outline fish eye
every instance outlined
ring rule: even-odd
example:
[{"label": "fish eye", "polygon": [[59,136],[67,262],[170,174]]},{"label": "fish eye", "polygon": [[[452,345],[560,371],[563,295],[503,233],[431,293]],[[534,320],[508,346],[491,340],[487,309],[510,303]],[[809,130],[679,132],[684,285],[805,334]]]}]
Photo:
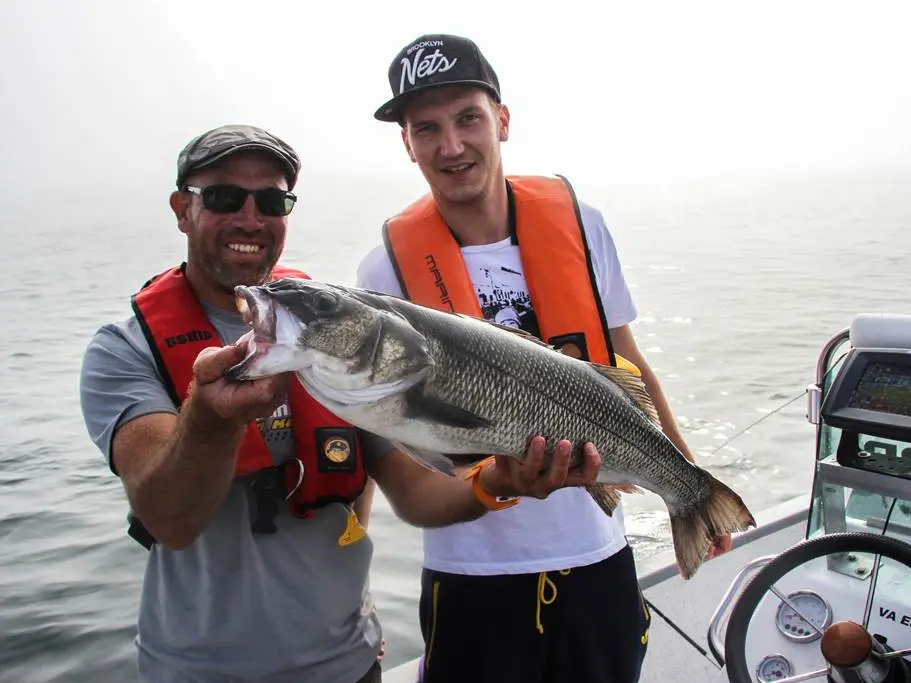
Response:
[{"label": "fish eye", "polygon": [[337,300],[336,296],[328,292],[320,291],[315,294],[312,301],[313,308],[317,311],[325,313],[333,311],[336,308]]}]

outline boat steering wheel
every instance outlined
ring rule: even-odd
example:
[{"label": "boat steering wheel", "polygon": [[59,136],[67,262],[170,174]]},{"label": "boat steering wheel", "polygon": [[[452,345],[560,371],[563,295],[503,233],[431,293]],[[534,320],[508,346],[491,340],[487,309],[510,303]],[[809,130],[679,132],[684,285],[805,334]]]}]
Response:
[{"label": "boat steering wheel", "polygon": [[[776,557],[758,571],[743,591],[731,614],[725,636],[725,664],[730,683],[754,683],[746,661],[746,637],[751,618],[764,596],[780,578],[797,567],[817,558],[838,553],[871,553],[890,558],[911,569],[911,545],[891,537],[858,533],[834,533],[801,542]],[[815,672],[794,675],[779,682],[802,681],[827,676],[830,667],[853,667],[865,660],[873,647],[873,641],[865,626],[850,621],[841,621],[829,626],[823,633],[821,647],[828,666]],[[887,652],[882,658],[887,659],[907,655],[909,651]]]}]

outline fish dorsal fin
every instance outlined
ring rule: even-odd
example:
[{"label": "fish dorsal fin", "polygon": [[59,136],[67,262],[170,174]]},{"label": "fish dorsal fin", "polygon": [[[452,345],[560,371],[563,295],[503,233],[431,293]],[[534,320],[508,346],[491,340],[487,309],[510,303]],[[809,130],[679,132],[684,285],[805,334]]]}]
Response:
[{"label": "fish dorsal fin", "polygon": [[523,329],[505,325],[491,321],[487,321],[490,325],[520,337],[537,344],[549,348],[554,348],[539,338],[524,330]]},{"label": "fish dorsal fin", "polygon": [[461,314],[455,314],[483,322],[491,326],[505,331],[531,342],[550,349],[557,350],[553,346],[546,343],[534,335],[522,329],[501,324],[494,321]]},{"label": "fish dorsal fin", "polygon": [[[457,313],[455,315],[463,317],[469,317],[474,320],[480,320],[492,326],[513,334],[544,347],[564,354],[574,358],[574,356],[570,356],[561,349],[520,328],[503,325],[490,320],[476,318]],[[641,372],[635,364],[616,353],[613,355],[618,368],[624,369],[632,373],[637,377],[641,377]]]},{"label": "fish dorsal fin", "polygon": [[[660,429],[661,425],[656,409],[636,367],[636,372],[625,367],[608,366],[594,363],[589,363],[595,370],[610,380],[621,389],[646,416]],[[623,361],[634,368],[629,362]],[[618,362],[621,358],[617,356]]]}]

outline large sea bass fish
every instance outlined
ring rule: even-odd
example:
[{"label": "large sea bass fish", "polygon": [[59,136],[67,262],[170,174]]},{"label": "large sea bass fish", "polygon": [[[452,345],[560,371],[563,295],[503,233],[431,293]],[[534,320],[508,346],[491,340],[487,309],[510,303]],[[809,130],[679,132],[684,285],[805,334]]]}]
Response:
[{"label": "large sea bass fish", "polygon": [[491,454],[523,458],[530,439],[539,434],[547,438],[545,464],[549,464],[557,439],[569,439],[574,445],[572,465],[581,463],[583,443],[592,441],[603,458],[596,485],[588,489],[608,515],[618,503],[618,490],[641,487],[659,495],[667,505],[679,570],[685,578],[691,577],[703,561],[715,536],[745,530],[756,523],[739,496],[709,473],[688,461],[662,432],[654,406],[636,371],[598,365],[565,355],[523,332],[460,314],[442,312],[387,295],[302,279],[285,278],[262,286],[236,288],[238,306],[253,330],[244,337],[248,344],[247,358],[227,372],[229,378],[240,382],[292,371],[314,398],[342,419],[391,441],[430,468],[454,475],[454,467],[470,465]]}]

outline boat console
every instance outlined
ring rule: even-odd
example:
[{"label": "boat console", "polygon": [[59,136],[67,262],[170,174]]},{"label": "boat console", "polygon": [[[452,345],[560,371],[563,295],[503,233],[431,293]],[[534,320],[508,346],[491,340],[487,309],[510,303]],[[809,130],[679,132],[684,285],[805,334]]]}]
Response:
[{"label": "boat console", "polygon": [[719,680],[734,683],[796,682],[816,679],[838,683],[911,683],[911,316],[861,315],[826,343],[819,356],[815,380],[807,389],[807,418],[816,427],[816,458],[805,540],[779,554],[758,558],[741,569],[715,611],[709,627],[708,639],[713,656],[724,666]]}]

